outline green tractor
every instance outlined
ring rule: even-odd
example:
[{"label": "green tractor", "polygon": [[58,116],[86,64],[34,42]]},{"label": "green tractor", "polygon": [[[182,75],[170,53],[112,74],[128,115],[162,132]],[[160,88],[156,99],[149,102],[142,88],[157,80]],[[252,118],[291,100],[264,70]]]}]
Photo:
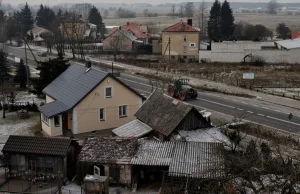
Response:
[{"label": "green tractor", "polygon": [[168,92],[169,96],[173,97],[178,98],[182,101],[184,101],[188,98],[195,99],[197,98],[198,94],[196,90],[189,86],[188,85],[188,79],[177,79],[179,80],[175,80],[173,85],[169,85],[168,88]]}]

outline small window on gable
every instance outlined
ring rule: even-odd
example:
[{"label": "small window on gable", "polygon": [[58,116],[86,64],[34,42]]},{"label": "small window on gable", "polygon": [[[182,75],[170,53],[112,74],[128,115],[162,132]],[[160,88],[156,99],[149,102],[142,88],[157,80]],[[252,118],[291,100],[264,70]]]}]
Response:
[{"label": "small window on gable", "polygon": [[105,87],[105,98],[112,98],[112,87]]},{"label": "small window on gable", "polygon": [[46,115],[42,114],[42,120],[45,124],[49,125],[49,119]]},{"label": "small window on gable", "polygon": [[187,51],[187,46],[183,46],[183,50],[185,54]]},{"label": "small window on gable", "polygon": [[184,36],[183,41],[186,42],[187,40],[187,36]]}]

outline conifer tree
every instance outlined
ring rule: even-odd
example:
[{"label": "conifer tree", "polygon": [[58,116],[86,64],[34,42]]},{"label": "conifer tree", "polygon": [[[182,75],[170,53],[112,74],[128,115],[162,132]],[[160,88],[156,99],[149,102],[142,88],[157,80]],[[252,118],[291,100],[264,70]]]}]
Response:
[{"label": "conifer tree", "polygon": [[26,88],[27,80],[27,73],[26,68],[27,68],[24,64],[23,60],[21,59],[19,66],[18,66],[16,74],[14,78],[14,82],[20,84],[20,88]]},{"label": "conifer tree", "polygon": [[4,83],[4,82],[8,81],[11,76],[10,74],[9,74],[11,70],[10,68],[6,57],[7,57],[6,53],[2,50],[0,52],[0,84]]},{"label": "conifer tree", "polygon": [[103,38],[106,30],[103,21],[102,17],[99,11],[96,7],[93,6],[90,10],[89,12],[88,21],[91,23],[96,25],[97,27],[97,33],[100,33],[101,37],[102,38]]},{"label": "conifer tree", "polygon": [[210,11],[210,14],[208,24],[208,35],[210,39],[210,40],[215,41],[219,41],[221,37],[220,26],[221,9],[221,5],[219,1],[220,0],[215,0],[212,7]]},{"label": "conifer tree", "polygon": [[226,0],[225,0],[222,5],[221,10],[221,22],[220,24],[221,32],[223,40],[228,40],[229,37],[233,35],[234,31],[234,26],[235,28],[234,22],[234,18],[231,7],[230,8],[230,3]]}]

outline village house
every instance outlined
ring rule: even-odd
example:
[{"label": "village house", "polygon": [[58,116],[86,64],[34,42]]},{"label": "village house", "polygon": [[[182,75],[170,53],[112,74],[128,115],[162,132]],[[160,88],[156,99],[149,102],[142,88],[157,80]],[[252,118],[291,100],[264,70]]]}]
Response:
[{"label": "village house", "polygon": [[36,26],[37,27],[32,28],[31,30],[27,31],[27,35],[30,36],[34,36],[31,38],[33,38],[32,42],[39,45],[45,41],[43,37],[43,33],[44,35],[47,34],[52,34],[52,32],[44,28]]},{"label": "village house", "polygon": [[292,39],[296,39],[299,38],[300,40],[300,31],[298,32],[293,32],[291,33],[291,37]]},{"label": "village house", "polygon": [[77,64],[73,64],[55,80],[42,91],[46,96],[46,104],[40,107],[39,109],[41,113],[41,125],[42,131],[45,135],[54,136],[58,136],[67,134],[74,135],[100,130],[110,130],[125,124],[135,119],[134,114],[141,106],[145,97],[144,97],[121,81],[109,73],[95,69],[91,67],[87,67]]},{"label": "village house", "polygon": [[128,23],[120,27],[117,27],[113,28],[113,32],[116,31],[120,29],[130,33],[131,34],[137,38],[137,40],[141,41],[145,44],[148,44],[148,36],[149,38],[148,31],[148,27],[145,25],[139,25],[133,22],[126,22]]},{"label": "village house", "polygon": [[[45,182],[51,182],[57,180],[59,174],[62,180],[66,179],[71,180],[76,174],[76,163],[78,143],[68,138],[39,137],[25,136],[17,136],[11,135],[5,144],[2,150],[4,157],[4,168],[6,168],[5,178],[10,181],[15,180],[41,180]],[[20,189],[18,192],[23,193],[31,185],[27,183],[21,186],[17,184],[15,190]]]},{"label": "village house", "polygon": [[151,95],[145,102],[139,110],[135,114],[136,119],[128,123],[113,130],[114,134],[121,137],[135,137],[139,138],[150,134],[159,139],[163,141],[167,141],[173,138],[172,134],[181,131],[188,131],[206,129],[212,127],[209,119],[207,119],[193,106],[184,102],[179,101],[169,96],[158,91],[154,91]]},{"label": "village house", "polygon": [[100,169],[100,176],[104,178],[109,177],[110,183],[118,183],[132,189],[134,191],[140,188],[158,185],[160,188],[165,172],[167,176],[176,177],[187,177],[190,179],[201,179],[213,181],[223,176],[224,163],[223,152],[223,146],[221,143],[201,142],[186,142],[182,141],[170,142],[164,142],[160,141],[131,138],[111,137],[90,137],[83,146],[79,156],[79,161],[77,169],[79,180],[83,180],[84,177],[94,175],[95,166]]},{"label": "village house", "polygon": [[119,29],[111,33],[107,38],[103,40],[103,50],[105,51],[124,52],[131,52],[135,51],[136,46],[142,44],[143,44],[143,42],[136,39],[138,38],[133,35],[133,34],[124,30]]},{"label": "village house", "polygon": [[182,21],[166,28],[162,31],[162,54],[165,58],[169,58],[174,60],[179,58],[182,59],[187,60],[189,59],[194,60],[198,60],[198,56],[199,46],[200,40],[199,39],[200,29],[196,28],[197,27],[192,26],[192,19],[188,19],[188,23],[182,22]]},{"label": "village house", "polygon": [[109,177],[111,183],[115,183],[124,185],[131,188],[132,176],[132,166],[130,163],[132,158],[136,152],[138,145],[138,140],[135,138],[106,137],[89,137],[86,141],[80,153],[79,158],[78,173],[79,179],[81,182],[86,175],[94,175],[94,166],[97,166],[100,170],[100,176],[105,176]]}]

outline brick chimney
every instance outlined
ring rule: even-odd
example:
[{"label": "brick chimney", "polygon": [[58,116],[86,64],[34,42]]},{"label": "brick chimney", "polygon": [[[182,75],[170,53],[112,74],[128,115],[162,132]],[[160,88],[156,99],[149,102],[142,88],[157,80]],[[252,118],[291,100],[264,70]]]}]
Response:
[{"label": "brick chimney", "polygon": [[187,24],[191,26],[193,25],[193,23],[192,19],[187,19]]}]

